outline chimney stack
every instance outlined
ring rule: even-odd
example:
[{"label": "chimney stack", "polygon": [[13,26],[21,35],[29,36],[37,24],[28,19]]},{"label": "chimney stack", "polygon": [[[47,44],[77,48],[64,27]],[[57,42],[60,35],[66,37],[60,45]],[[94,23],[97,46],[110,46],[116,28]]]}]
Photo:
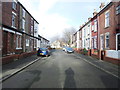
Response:
[{"label": "chimney stack", "polygon": [[94,9],[93,15],[94,17],[97,13],[96,9]]},{"label": "chimney stack", "polygon": [[102,4],[101,2],[99,9],[100,7],[100,10],[104,8],[105,4],[103,1]]},{"label": "chimney stack", "polygon": [[83,25],[80,25],[80,29],[82,26]]},{"label": "chimney stack", "polygon": [[91,17],[89,17],[88,20],[89,22],[91,19]]}]

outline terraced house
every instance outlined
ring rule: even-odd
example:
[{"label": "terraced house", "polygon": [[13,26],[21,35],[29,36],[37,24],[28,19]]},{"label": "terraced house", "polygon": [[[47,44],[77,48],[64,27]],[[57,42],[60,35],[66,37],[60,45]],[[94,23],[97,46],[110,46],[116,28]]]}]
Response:
[{"label": "terraced house", "polygon": [[41,46],[38,46],[38,40],[40,43],[41,38],[39,37],[38,36],[38,24],[39,24],[35,19],[19,1],[15,0],[12,2],[2,2],[2,33],[2,42],[3,40],[2,45],[2,59],[3,63],[7,63],[13,61],[11,60],[22,58],[36,53],[36,50]]},{"label": "terraced house", "polygon": [[[114,63],[119,63],[120,59],[120,1],[118,2],[110,2],[105,5],[104,3],[101,3],[99,12],[96,12],[96,10],[93,14],[93,17],[88,19],[88,21],[83,25],[80,28],[77,32],[81,33],[76,37],[80,40],[76,40],[77,42],[77,51],[79,52],[82,51],[83,53],[85,49],[88,55],[98,58],[102,60],[106,60],[111,62]],[[78,38],[79,37],[81,38]]]}]

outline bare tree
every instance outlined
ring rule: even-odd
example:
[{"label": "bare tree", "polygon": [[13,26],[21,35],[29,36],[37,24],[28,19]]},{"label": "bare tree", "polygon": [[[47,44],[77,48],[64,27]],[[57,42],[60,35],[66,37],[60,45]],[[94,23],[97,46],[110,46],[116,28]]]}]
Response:
[{"label": "bare tree", "polygon": [[62,41],[69,45],[70,45],[71,39],[71,35],[73,35],[76,31],[76,29],[72,27],[70,28],[68,28],[64,30],[63,34]]},{"label": "bare tree", "polygon": [[51,39],[51,43],[55,41],[59,41],[62,48],[64,45],[70,45],[71,39],[71,35],[73,35],[76,31],[76,29],[72,27],[71,28],[67,28],[63,31],[62,36],[58,35],[57,35],[52,38]]}]

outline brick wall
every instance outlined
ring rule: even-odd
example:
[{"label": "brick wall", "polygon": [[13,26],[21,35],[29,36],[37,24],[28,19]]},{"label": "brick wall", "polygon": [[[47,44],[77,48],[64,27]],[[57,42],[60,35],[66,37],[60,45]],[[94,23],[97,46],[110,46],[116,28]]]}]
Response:
[{"label": "brick wall", "polygon": [[[32,17],[30,13],[18,2],[17,4],[17,8],[15,11],[12,7],[12,2],[3,2],[2,5],[3,3],[2,12],[2,19],[4,28],[7,28],[4,30],[2,30],[2,35],[3,33],[2,39],[4,39],[0,41],[3,41],[3,49],[2,47],[3,59],[2,57],[3,63],[5,63],[10,62],[14,60],[15,59],[22,58],[28,56],[29,56],[36,53],[35,51],[34,53],[34,38],[30,36],[31,34],[31,33],[34,33],[34,17],[33,19],[33,23],[31,24],[31,17]],[[19,31],[20,30],[21,32],[22,23],[22,9],[24,8],[26,12],[26,19],[25,17],[26,23],[24,35],[22,32],[22,39],[21,41],[22,43],[22,49],[16,49],[16,34],[20,34],[20,36],[21,34]],[[16,28],[13,28],[12,25],[12,14],[15,13],[16,21],[15,19],[16,23],[15,23]],[[29,46],[26,47],[26,41],[27,37],[29,40]],[[33,26],[33,32],[32,32],[31,31],[31,26],[32,24]],[[18,47],[20,43],[18,41]],[[26,53],[26,49],[28,49],[27,51]]]},{"label": "brick wall", "polygon": [[17,14],[16,17],[16,25],[15,25],[18,30],[18,13],[19,11],[18,10],[19,6],[17,4],[17,9],[15,10],[12,9],[12,2],[2,2],[2,21],[3,25],[10,26],[11,28],[12,24],[12,12],[15,12]]},{"label": "brick wall", "polygon": [[[105,47],[105,33],[109,32],[110,37],[109,44],[109,49],[115,50],[116,48],[116,40],[115,27],[116,26],[115,23],[115,9],[113,4],[112,6],[106,9],[99,17],[99,22],[103,22],[99,24],[100,29],[98,30],[100,30],[100,34],[104,34],[104,49]],[[105,13],[108,9],[110,13],[110,19],[109,17],[110,21],[110,26],[106,28],[105,27]],[[100,41],[99,44],[100,46]],[[100,37],[99,36],[99,38],[100,38]]]},{"label": "brick wall", "polygon": [[4,25],[11,26],[12,25],[12,21],[11,23],[12,19],[12,3],[11,2],[7,2],[6,4],[6,2],[2,2],[2,8],[3,6],[2,11],[2,22]]}]

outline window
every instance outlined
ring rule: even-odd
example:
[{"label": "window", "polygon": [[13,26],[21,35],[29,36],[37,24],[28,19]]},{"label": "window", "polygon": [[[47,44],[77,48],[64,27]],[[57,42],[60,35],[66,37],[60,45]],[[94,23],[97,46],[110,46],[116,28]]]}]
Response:
[{"label": "window", "polygon": [[26,46],[29,46],[29,39],[26,39]]},{"label": "window", "polygon": [[94,32],[98,31],[97,30],[97,20],[94,20]]},{"label": "window", "polygon": [[82,34],[81,30],[80,33],[80,39],[82,35]]},{"label": "window", "polygon": [[93,49],[97,49],[97,36],[96,36],[92,38],[92,47]]},{"label": "window", "polygon": [[21,35],[16,35],[16,49],[22,49],[21,46],[22,48],[21,43]]},{"label": "window", "polygon": [[89,37],[87,43],[88,41],[88,49],[90,49],[90,39]]},{"label": "window", "polygon": [[105,14],[105,27],[109,27],[109,20],[110,18],[109,15],[110,17],[109,12],[108,10]]},{"label": "window", "polygon": [[16,39],[16,50],[18,47],[19,38],[17,34]]},{"label": "window", "polygon": [[86,30],[88,30],[87,34],[90,35],[90,25],[88,25],[88,29]]},{"label": "window", "polygon": [[104,35],[102,35],[100,36],[100,40],[101,50],[105,49],[104,48]]},{"label": "window", "polygon": [[20,49],[22,47],[21,43],[22,45],[21,39],[22,41],[22,36],[19,36],[19,47]]},{"label": "window", "polygon": [[16,20],[16,16],[13,14],[12,15],[12,27],[16,27],[16,22],[15,24]]},{"label": "window", "polygon": [[116,14],[120,14],[120,5],[116,7]]},{"label": "window", "polygon": [[12,7],[15,11],[17,7],[17,3],[13,1],[12,6]]},{"label": "window", "polygon": [[97,49],[97,36],[95,36],[94,41],[94,49]]},{"label": "window", "polygon": [[22,15],[25,19],[25,11],[26,10],[22,9]]},{"label": "window", "polygon": [[94,49],[94,38],[92,38],[92,49]]},{"label": "window", "polygon": [[84,28],[84,36],[85,38],[86,31]]},{"label": "window", "polygon": [[33,26],[31,26],[31,35],[33,35]]},{"label": "window", "polygon": [[117,44],[116,50],[120,50],[120,33],[116,36],[117,38],[117,39],[116,46]]},{"label": "window", "polygon": [[25,30],[25,21],[26,20],[22,19],[22,28],[24,32]]},{"label": "window", "polygon": [[33,24],[33,18],[31,18],[31,24]]},{"label": "window", "polygon": [[94,20],[92,23],[92,31],[94,31]]},{"label": "window", "polygon": [[34,48],[38,47],[37,46],[37,41],[38,40],[34,39]]},{"label": "window", "polygon": [[106,33],[105,40],[106,38],[105,43],[106,48],[109,48],[109,33]]}]

